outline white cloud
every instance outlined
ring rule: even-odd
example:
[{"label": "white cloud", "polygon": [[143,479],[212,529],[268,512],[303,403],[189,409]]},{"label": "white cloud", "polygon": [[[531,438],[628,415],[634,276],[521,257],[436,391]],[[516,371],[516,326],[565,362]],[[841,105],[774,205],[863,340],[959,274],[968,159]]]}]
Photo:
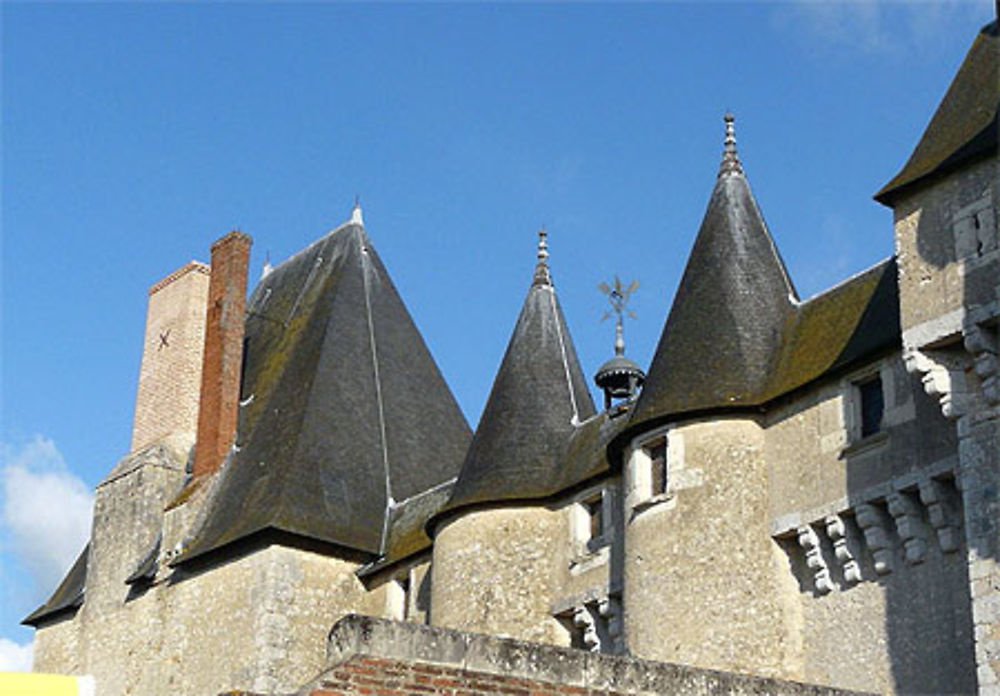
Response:
[{"label": "white cloud", "polygon": [[993,17],[993,0],[926,0],[910,2],[895,0],[844,0],[837,2],[826,0],[803,0],[795,3],[776,5],[773,17],[778,29],[793,32],[811,47],[837,51],[904,55],[913,50],[927,51],[951,40],[951,32],[971,36],[973,31]]},{"label": "white cloud", "polygon": [[21,645],[5,638],[0,638],[0,672],[26,672],[31,671],[32,665],[32,656],[33,652],[31,643]]},{"label": "white cloud", "polygon": [[50,592],[56,587],[89,538],[93,499],[92,493],[82,480],[69,471],[62,456],[51,439],[36,435],[33,440],[20,447],[3,446],[0,473],[0,527],[5,551],[12,551],[29,571],[43,594]]}]

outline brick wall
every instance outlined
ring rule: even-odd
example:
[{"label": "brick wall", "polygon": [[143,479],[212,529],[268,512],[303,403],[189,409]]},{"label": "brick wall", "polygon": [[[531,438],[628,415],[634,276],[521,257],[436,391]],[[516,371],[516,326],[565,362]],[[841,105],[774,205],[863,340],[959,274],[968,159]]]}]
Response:
[{"label": "brick wall", "polygon": [[577,696],[603,695],[612,696],[623,692],[610,691],[512,676],[503,676],[451,667],[369,657],[357,657],[340,666],[321,681],[319,687],[311,690],[308,696],[345,696],[359,694],[376,694],[380,696],[427,696],[431,695],[456,696],[555,696],[566,694]]},{"label": "brick wall", "polygon": [[167,435],[180,433],[194,435],[197,427],[199,393],[201,381],[206,309],[209,283],[209,266],[193,260],[150,287],[143,350],[137,390],[131,450],[135,452]]}]

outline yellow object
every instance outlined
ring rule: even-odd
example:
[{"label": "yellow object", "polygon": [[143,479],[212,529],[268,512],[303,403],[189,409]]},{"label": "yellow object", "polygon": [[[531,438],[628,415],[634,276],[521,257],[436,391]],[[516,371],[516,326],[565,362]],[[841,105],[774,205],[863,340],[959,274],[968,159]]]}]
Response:
[{"label": "yellow object", "polygon": [[48,674],[12,672],[0,672],[0,696],[94,696],[94,679],[90,676],[82,677]]}]

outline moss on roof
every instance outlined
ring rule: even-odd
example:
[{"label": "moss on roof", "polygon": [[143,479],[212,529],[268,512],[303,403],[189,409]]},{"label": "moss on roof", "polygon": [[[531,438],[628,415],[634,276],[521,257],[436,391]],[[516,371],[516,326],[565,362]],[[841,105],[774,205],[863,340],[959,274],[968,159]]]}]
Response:
[{"label": "moss on roof", "polygon": [[804,385],[838,368],[848,365],[869,354],[899,345],[900,331],[896,265],[894,259],[888,259],[798,306],[790,317],[783,332],[782,344],[773,368],[772,377],[761,401],[770,400]]},{"label": "moss on roof", "polygon": [[384,520],[393,499],[408,499],[456,476],[471,436],[464,418],[363,228],[353,223],[339,227],[265,276],[251,298],[246,326],[245,361],[236,447],[221,470],[204,521],[180,558],[180,563],[264,530],[276,530],[371,554],[382,553]]},{"label": "moss on roof", "polygon": [[880,202],[889,205],[904,191],[931,176],[949,171],[969,160],[997,150],[998,111],[1000,111],[1000,33],[996,20],[979,32],[957,73],[909,159],[900,172],[873,197]]}]

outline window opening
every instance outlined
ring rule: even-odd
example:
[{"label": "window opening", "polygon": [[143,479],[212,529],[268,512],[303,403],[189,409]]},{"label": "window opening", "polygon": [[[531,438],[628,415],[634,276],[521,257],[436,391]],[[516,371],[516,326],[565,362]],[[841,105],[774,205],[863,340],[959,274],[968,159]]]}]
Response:
[{"label": "window opening", "polygon": [[645,448],[650,461],[651,496],[664,495],[667,491],[667,444],[665,436],[657,440]]},{"label": "window opening", "polygon": [[884,400],[881,377],[876,377],[871,380],[859,384],[858,388],[860,395],[861,419],[861,437],[866,437],[878,433],[881,429],[884,407]]}]

